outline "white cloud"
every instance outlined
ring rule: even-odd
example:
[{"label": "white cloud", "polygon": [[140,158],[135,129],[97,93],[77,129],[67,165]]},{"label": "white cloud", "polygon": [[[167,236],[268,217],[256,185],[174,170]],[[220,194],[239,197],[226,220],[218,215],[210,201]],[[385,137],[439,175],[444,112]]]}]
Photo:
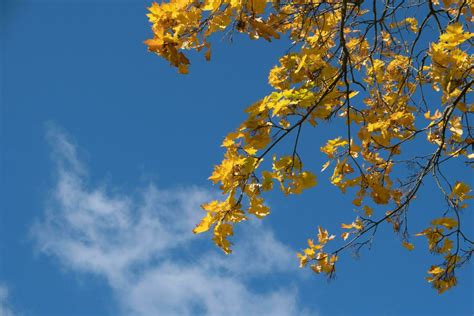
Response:
[{"label": "white cloud", "polygon": [[12,316],[14,315],[13,310],[8,300],[9,298],[9,292],[7,286],[0,284],[0,315],[5,316]]},{"label": "white cloud", "polygon": [[268,277],[283,276],[296,272],[294,253],[275,238],[272,231],[259,223],[245,225],[239,235],[243,237],[236,243],[233,255],[225,256],[193,235],[191,231],[200,216],[199,205],[213,196],[211,192],[195,187],[162,190],[152,184],[133,194],[113,193],[104,186],[95,187],[88,182],[87,171],[77,157],[76,148],[59,129],[50,128],[48,134],[53,150],[53,155],[57,170],[57,183],[53,191],[51,200],[45,211],[44,218],[31,229],[41,252],[57,257],[64,267],[72,271],[92,273],[104,277],[116,295],[123,313],[129,315],[192,315],[197,313],[211,315],[293,315],[305,313],[299,305],[297,289],[291,283],[280,284],[280,288],[267,290],[257,290],[251,285]]}]

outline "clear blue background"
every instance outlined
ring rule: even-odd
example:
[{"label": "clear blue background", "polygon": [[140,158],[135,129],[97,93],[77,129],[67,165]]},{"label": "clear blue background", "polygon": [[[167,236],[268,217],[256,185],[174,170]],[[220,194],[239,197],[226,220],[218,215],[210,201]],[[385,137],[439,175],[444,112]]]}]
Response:
[{"label": "clear blue background", "polygon": [[[0,257],[0,279],[10,287],[12,304],[26,315],[112,315],[116,312],[111,291],[101,279],[62,271],[59,265],[50,258],[35,253],[29,235],[32,222],[42,214],[44,202],[53,183],[50,151],[45,140],[45,124],[53,122],[64,128],[82,148],[80,154],[89,166],[93,179],[105,179],[130,190],[151,179],[171,187],[181,185],[212,186],[206,179],[222,155],[220,144],[225,134],[237,126],[244,116],[243,109],[270,91],[267,81],[268,71],[287,48],[287,42],[266,43],[236,36],[233,45],[215,38],[212,61],[207,64],[202,56],[193,56],[190,75],[181,76],[162,59],[148,52],[142,42],[151,35],[146,17],[147,1],[47,1],[1,0],[1,110]],[[388,226],[383,227],[371,251],[364,251],[361,258],[353,260],[348,253],[341,259],[336,280],[328,283],[324,278],[311,275],[300,283],[301,299],[306,306],[315,307],[324,315],[473,315],[473,265],[460,270],[458,287],[440,296],[424,281],[427,268],[440,260],[427,252],[425,240],[415,240],[416,252],[407,252]],[[286,198],[277,193],[270,196],[273,212],[268,219],[278,238],[296,250],[305,246],[305,240],[314,235],[318,223],[336,232],[340,222],[351,222],[353,215],[350,196],[341,198],[339,191],[329,185],[327,172],[318,176],[319,185],[302,196]],[[330,135],[337,136],[337,129],[324,127],[304,130],[302,147],[310,155],[305,161],[309,168],[319,169],[324,160],[318,149]],[[431,194],[433,187],[426,185],[411,208],[414,232],[427,225],[432,212],[443,205]],[[471,215],[465,221],[467,230],[473,232]],[[266,287],[263,281],[255,287]]]}]

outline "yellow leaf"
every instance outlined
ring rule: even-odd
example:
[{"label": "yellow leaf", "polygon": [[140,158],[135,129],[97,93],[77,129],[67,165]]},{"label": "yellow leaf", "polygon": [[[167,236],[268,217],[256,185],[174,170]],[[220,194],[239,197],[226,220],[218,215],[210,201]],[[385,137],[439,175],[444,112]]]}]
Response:
[{"label": "yellow leaf", "polygon": [[404,20],[409,26],[409,28],[412,32],[416,33],[418,30],[418,21],[413,17],[409,17]]},{"label": "yellow leaf", "polygon": [[326,244],[328,241],[333,239],[336,237],[333,235],[329,235],[328,231],[323,229],[322,227],[318,227],[318,242],[322,245]]},{"label": "yellow leaf", "polygon": [[305,64],[305,61],[307,57],[307,55],[304,55],[299,62],[299,64],[296,70],[295,69],[295,73],[297,73],[302,69]]},{"label": "yellow leaf", "polygon": [[235,144],[234,140],[233,140],[229,138],[225,138],[221,146],[224,147],[229,147]]},{"label": "yellow leaf", "polygon": [[456,183],[453,188],[450,197],[457,196],[461,201],[465,199],[469,199],[473,197],[466,194],[471,191],[471,190],[469,185],[468,185],[463,182],[456,182]]},{"label": "yellow leaf", "polygon": [[334,154],[336,151],[338,147],[342,147],[349,144],[347,140],[340,139],[342,138],[340,137],[337,138],[332,140],[329,140],[325,146],[320,148],[320,149],[323,153],[327,154],[329,158],[334,158]]},{"label": "yellow leaf", "polygon": [[439,274],[443,273],[446,270],[438,266],[432,266],[428,272],[430,274],[436,275]]},{"label": "yellow leaf", "polygon": [[431,224],[435,226],[437,225],[446,227],[447,229],[451,229],[458,226],[458,223],[456,219],[445,217],[441,217],[443,218],[439,218],[432,221]]},{"label": "yellow leaf", "polygon": [[310,188],[316,185],[316,176],[310,172],[305,171],[300,174],[301,184],[301,188],[304,189]]},{"label": "yellow leaf", "polygon": [[248,0],[247,4],[247,8],[256,14],[263,14],[266,4],[266,0]]},{"label": "yellow leaf", "polygon": [[273,187],[273,173],[272,173],[268,171],[263,171],[262,174],[262,190],[264,191],[268,191],[272,189]]},{"label": "yellow leaf", "polygon": [[209,230],[212,225],[214,221],[214,217],[210,214],[212,213],[207,213],[206,215],[196,227],[194,228],[193,233],[198,234]]},{"label": "yellow leaf", "polygon": [[362,221],[358,218],[355,219],[357,220],[353,223],[353,227],[358,230],[362,230],[363,229],[363,225]]},{"label": "yellow leaf", "polygon": [[216,244],[218,246],[227,254],[229,254],[233,251],[230,248],[230,243],[227,239],[228,236],[232,236],[233,234],[233,226],[229,224],[225,223],[218,223],[214,228],[214,235],[213,240]]},{"label": "yellow leaf", "polygon": [[364,206],[363,209],[365,213],[365,215],[369,217],[372,216],[373,212],[373,209],[372,208],[368,206]]},{"label": "yellow leaf", "polygon": [[211,57],[211,50],[212,49],[208,48],[205,53],[205,59],[208,61],[210,61]]},{"label": "yellow leaf", "polygon": [[300,268],[303,268],[307,263],[309,259],[308,256],[300,254],[301,253],[297,253],[297,257],[299,258],[300,262]]},{"label": "yellow leaf", "polygon": [[414,245],[411,243],[404,241],[402,242],[404,243],[402,243],[404,247],[410,251],[412,251],[414,249]]},{"label": "yellow leaf", "polygon": [[189,70],[188,72],[188,66],[184,64],[180,64],[178,67],[178,72],[181,74],[188,74]]},{"label": "yellow leaf", "polygon": [[222,0],[206,0],[205,3],[205,4],[202,9],[205,11],[213,11],[217,10],[222,2],[220,1]]},{"label": "yellow leaf", "polygon": [[359,93],[359,91],[351,91],[349,94],[349,98],[352,98],[358,95]]},{"label": "yellow leaf", "polygon": [[450,253],[453,247],[453,241],[445,237],[443,246],[438,250],[439,253],[443,253],[447,254]]},{"label": "yellow leaf", "polygon": [[361,206],[362,202],[362,198],[360,197],[355,199],[352,201],[353,204],[357,206]]},{"label": "yellow leaf", "polygon": [[322,167],[321,172],[325,171],[328,167],[330,165],[331,161],[327,161]]},{"label": "yellow leaf", "polygon": [[425,118],[429,120],[435,120],[441,118],[442,116],[441,112],[438,111],[440,110],[436,110],[434,114],[433,115],[433,116],[430,115],[430,111],[427,111],[424,115]]},{"label": "yellow leaf", "polygon": [[350,229],[354,228],[358,230],[361,230],[363,227],[362,221],[358,218],[356,218],[356,220],[350,224],[341,224],[341,227],[344,229]]},{"label": "yellow leaf", "polygon": [[351,229],[353,228],[353,224],[343,224],[345,223],[341,224],[341,227],[344,229]]},{"label": "yellow leaf", "polygon": [[263,199],[258,197],[257,197],[250,200],[250,206],[248,212],[251,214],[253,214],[259,218],[262,218],[266,216],[270,213],[270,208],[264,205],[263,204]]},{"label": "yellow leaf", "polygon": [[252,156],[256,154],[259,151],[253,147],[251,147],[245,146],[244,149],[246,153]]}]

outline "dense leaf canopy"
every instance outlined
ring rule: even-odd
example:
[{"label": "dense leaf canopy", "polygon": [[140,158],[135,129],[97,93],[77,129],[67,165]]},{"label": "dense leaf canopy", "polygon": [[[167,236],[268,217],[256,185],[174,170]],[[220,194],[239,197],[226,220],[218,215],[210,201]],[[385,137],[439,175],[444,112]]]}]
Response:
[{"label": "dense leaf canopy", "polygon": [[218,31],[231,38],[236,32],[248,34],[250,38],[270,41],[286,37],[291,41],[291,47],[270,72],[268,82],[274,88],[271,93],[247,108],[248,117],[235,131],[228,134],[222,145],[227,151],[209,179],[219,184],[225,199],[204,204],[205,216],[195,229],[195,234],[212,230],[214,242],[226,253],[230,253],[234,225],[245,220],[251,215],[262,218],[271,212],[261,193],[279,187],[285,195],[298,194],[316,184],[316,177],[312,171],[305,169],[297,146],[303,125],[317,126],[323,120],[342,120],[345,127],[340,136],[330,140],[320,149],[328,158],[322,169],[332,169],[331,183],[343,192],[354,194],[353,203],[357,208],[357,215],[351,224],[342,224],[340,239],[319,226],[316,240],[308,239],[308,246],[298,256],[302,267],[308,266],[315,272],[332,276],[340,253],[348,249],[358,250],[371,243],[380,224],[387,221],[402,238],[402,244],[410,251],[414,249],[408,227],[408,209],[424,181],[433,180],[446,200],[445,211],[433,210],[432,220],[424,230],[413,235],[426,237],[430,251],[440,256],[440,261],[429,268],[427,280],[441,293],[456,284],[455,270],[465,264],[473,252],[473,243],[461,222],[472,190],[468,184],[452,178],[442,170],[447,163],[457,162],[457,167],[472,171],[474,140],[470,124],[474,106],[469,100],[473,82],[472,29],[474,6],[473,0],[418,0],[406,1],[384,0],[172,0],[161,4],[153,3],[148,16],[155,36],[145,42],[149,49],[166,59],[182,73],[188,73],[190,62],[185,52],[189,50],[203,51],[207,61],[211,58],[210,36]]}]

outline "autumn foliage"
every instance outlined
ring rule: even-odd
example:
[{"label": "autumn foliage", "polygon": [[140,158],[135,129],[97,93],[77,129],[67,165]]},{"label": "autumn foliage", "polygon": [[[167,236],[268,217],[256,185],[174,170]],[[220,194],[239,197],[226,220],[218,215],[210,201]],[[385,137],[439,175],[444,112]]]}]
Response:
[{"label": "autumn foliage", "polygon": [[[314,171],[306,170],[298,150],[298,143],[303,124],[317,127],[320,121],[342,120],[345,127],[338,138],[328,140],[321,150],[328,160],[321,168],[331,170],[330,182],[344,193],[354,194],[353,203],[357,208],[357,215],[350,224],[342,224],[339,238],[319,226],[316,239],[309,239],[307,248],[298,254],[301,267],[309,266],[314,272],[333,275],[339,255],[346,249],[357,250],[371,243],[380,224],[388,222],[401,237],[403,246],[411,251],[414,247],[409,238],[416,236],[426,237],[430,251],[439,255],[439,261],[429,268],[427,280],[441,293],[456,284],[456,269],[465,264],[473,253],[473,243],[462,226],[463,213],[468,211],[467,200],[473,197],[468,184],[452,178],[442,170],[447,162],[457,162],[457,167],[472,171],[474,141],[471,124],[474,105],[468,101],[473,89],[472,25],[474,10],[474,0],[384,1],[340,0],[172,0],[161,4],[153,3],[148,14],[154,36],[145,42],[149,49],[167,60],[183,74],[188,73],[190,64],[186,50],[203,51],[207,61],[211,58],[210,36],[218,31],[228,37],[237,32],[247,34],[252,39],[276,40],[282,38],[290,39],[291,48],[270,72],[268,80],[274,91],[246,109],[248,117],[235,131],[228,134],[222,144],[226,151],[222,162],[214,168],[210,180],[219,185],[225,199],[204,204],[205,215],[193,232],[200,233],[211,230],[214,242],[226,253],[230,253],[234,225],[253,215],[261,219],[271,213],[261,193],[278,187],[286,195],[299,194],[317,184]],[[411,233],[408,227],[408,210],[423,182],[433,180],[447,204],[433,211],[433,219],[422,232]]]}]

